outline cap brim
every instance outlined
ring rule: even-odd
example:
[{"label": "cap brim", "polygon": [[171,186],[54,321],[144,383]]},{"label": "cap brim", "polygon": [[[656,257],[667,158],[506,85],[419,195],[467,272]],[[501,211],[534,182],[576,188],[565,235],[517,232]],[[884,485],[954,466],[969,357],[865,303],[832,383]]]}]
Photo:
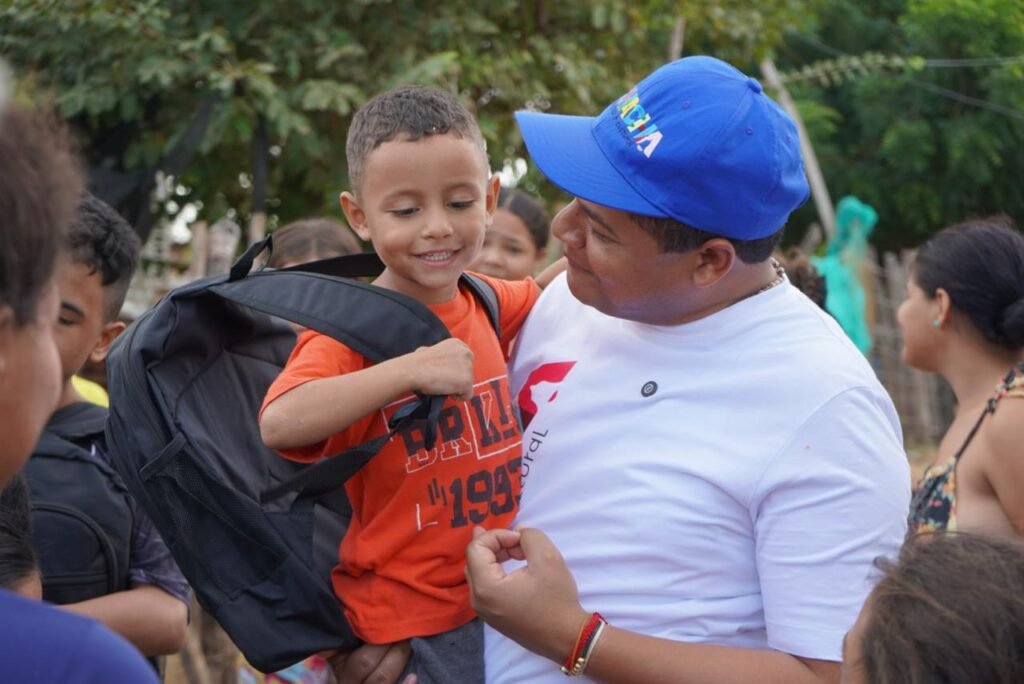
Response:
[{"label": "cap brim", "polygon": [[600,205],[649,216],[664,217],[666,213],[648,202],[633,189],[630,184],[608,160],[596,142],[592,132],[595,117],[559,115],[519,110],[515,116],[531,159],[551,182],[569,194]]}]

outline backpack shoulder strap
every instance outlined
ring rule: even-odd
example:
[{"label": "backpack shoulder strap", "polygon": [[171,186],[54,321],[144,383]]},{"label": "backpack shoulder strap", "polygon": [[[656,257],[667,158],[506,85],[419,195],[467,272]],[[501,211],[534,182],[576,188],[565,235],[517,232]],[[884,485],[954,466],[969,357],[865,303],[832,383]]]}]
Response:
[{"label": "backpack shoulder strap", "polygon": [[489,282],[473,273],[462,273],[461,282],[466,285],[486,309],[491,325],[500,339],[501,335],[500,320],[500,307],[496,292]]},{"label": "backpack shoulder strap", "polygon": [[75,442],[90,437],[103,434],[108,414],[108,409],[83,400],[60,409],[53,414],[47,424],[46,429],[64,439]]}]

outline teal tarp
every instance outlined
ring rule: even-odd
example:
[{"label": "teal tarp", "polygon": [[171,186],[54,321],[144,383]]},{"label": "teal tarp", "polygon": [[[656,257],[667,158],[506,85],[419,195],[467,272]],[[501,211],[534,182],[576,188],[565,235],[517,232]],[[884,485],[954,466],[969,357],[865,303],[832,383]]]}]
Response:
[{"label": "teal tarp", "polygon": [[858,348],[866,355],[871,351],[873,345],[866,318],[866,297],[859,275],[866,256],[868,238],[873,231],[878,219],[877,213],[873,208],[854,197],[846,196],[837,204],[836,234],[828,245],[825,257],[812,257],[812,262],[825,279],[827,292],[826,309],[831,313]]}]

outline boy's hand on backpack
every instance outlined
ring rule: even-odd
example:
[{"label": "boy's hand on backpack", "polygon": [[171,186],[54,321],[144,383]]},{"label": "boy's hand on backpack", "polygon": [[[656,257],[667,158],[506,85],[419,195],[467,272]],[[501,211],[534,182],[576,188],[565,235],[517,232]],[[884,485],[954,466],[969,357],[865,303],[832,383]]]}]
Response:
[{"label": "boy's hand on backpack", "polygon": [[464,401],[471,398],[473,390],[473,352],[463,341],[454,338],[450,338],[430,347],[421,347],[407,357],[414,380],[414,389],[422,394],[431,395],[448,396]]}]

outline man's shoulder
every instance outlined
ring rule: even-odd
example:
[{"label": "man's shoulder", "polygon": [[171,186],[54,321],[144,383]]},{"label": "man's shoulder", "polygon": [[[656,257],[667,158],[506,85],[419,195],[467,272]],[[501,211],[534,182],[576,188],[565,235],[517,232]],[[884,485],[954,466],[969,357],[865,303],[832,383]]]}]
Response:
[{"label": "man's shoulder", "polygon": [[0,590],[0,611],[5,617],[0,623],[0,660],[3,672],[13,681],[66,682],[71,684],[113,681],[156,682],[154,672],[132,646],[96,621],[68,613],[38,601],[31,600]]},{"label": "man's shoulder", "polygon": [[816,384],[832,385],[833,392],[838,393],[854,387],[861,386],[880,389],[875,373],[866,357],[853,343],[834,319],[793,288],[787,295],[778,299],[776,308],[768,312],[763,323],[756,332],[769,350],[788,359],[799,359],[799,364],[789,369],[791,375],[802,383],[813,377]]}]

